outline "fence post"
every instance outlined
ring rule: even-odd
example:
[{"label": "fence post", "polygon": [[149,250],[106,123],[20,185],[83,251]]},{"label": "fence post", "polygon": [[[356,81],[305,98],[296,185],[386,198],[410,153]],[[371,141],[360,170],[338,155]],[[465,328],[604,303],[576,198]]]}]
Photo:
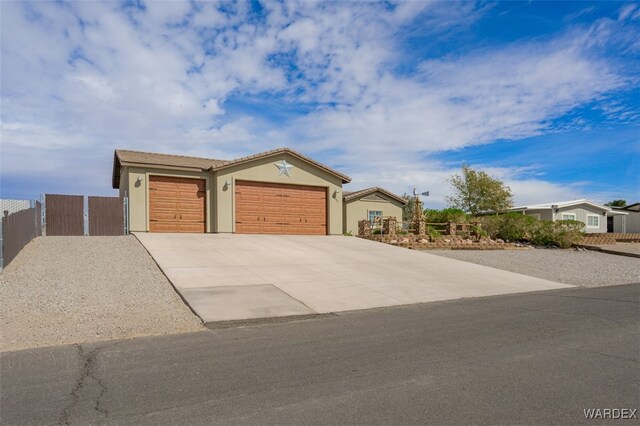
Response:
[{"label": "fence post", "polygon": [[370,236],[371,234],[371,225],[369,220],[360,220],[358,223],[358,234],[362,236]]},{"label": "fence post", "polygon": [[10,211],[6,210],[3,213],[3,217],[1,229],[2,235],[2,241],[0,244],[0,269],[3,269],[4,265],[4,249],[6,233],[7,220],[9,212]]},{"label": "fence post", "polygon": [[125,190],[125,195],[123,198],[123,206],[124,212],[123,210],[124,220],[124,235],[128,235],[129,233],[129,202],[128,197],[126,192]]},{"label": "fence post", "polygon": [[397,221],[395,217],[390,217],[383,219],[383,233],[385,233],[390,236],[392,236],[396,235],[396,231]]}]

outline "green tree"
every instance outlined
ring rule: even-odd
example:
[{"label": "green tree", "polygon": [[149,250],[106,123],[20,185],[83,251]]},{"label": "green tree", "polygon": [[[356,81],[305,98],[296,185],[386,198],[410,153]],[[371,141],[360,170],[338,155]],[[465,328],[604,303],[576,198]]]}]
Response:
[{"label": "green tree", "polygon": [[403,222],[409,222],[413,220],[413,218],[415,207],[415,197],[405,193],[402,196],[403,199],[407,200],[407,203],[403,206],[402,211],[402,218]]},{"label": "green tree", "polygon": [[513,206],[513,196],[509,187],[505,185],[502,181],[492,177],[485,172],[476,170],[465,164],[462,167],[461,174],[452,175],[448,180],[455,192],[450,196],[446,197],[446,200],[450,206],[469,212],[474,215],[479,213],[493,211],[503,211]]},{"label": "green tree", "polygon": [[605,206],[616,207],[625,207],[627,204],[626,200],[622,199],[617,199],[619,200],[614,200],[606,203],[604,204]]}]

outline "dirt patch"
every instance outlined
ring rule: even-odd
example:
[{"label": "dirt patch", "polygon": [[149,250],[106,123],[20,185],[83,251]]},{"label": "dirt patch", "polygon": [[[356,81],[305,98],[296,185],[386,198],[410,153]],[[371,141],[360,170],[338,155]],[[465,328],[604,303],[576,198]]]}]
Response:
[{"label": "dirt patch", "polygon": [[119,237],[39,237],[30,242],[0,275],[0,346],[3,351],[34,347],[134,337],[145,335],[158,335],[203,330],[201,322],[180,299],[171,285],[141,244],[133,236]]}]

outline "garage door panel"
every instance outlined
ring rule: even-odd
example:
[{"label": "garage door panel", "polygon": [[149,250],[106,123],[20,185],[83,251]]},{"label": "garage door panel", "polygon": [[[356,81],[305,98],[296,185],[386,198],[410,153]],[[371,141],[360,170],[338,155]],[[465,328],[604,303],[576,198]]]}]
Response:
[{"label": "garage door panel", "polygon": [[260,194],[255,194],[239,193],[241,194],[236,194],[236,200],[237,202],[246,203],[261,203],[262,201],[262,195]]},{"label": "garage door panel", "polygon": [[[236,200],[236,233],[292,234],[306,234],[323,235],[327,233],[326,226],[326,188],[283,184],[237,181],[235,190]],[[251,214],[262,215],[262,219],[249,225],[246,219]]]},{"label": "garage door panel", "polygon": [[203,209],[203,203],[202,201],[180,200],[178,204],[178,210],[181,211],[202,211]]},{"label": "garage door panel", "polygon": [[257,223],[244,223],[240,224],[236,224],[236,232],[240,233],[251,234],[261,234],[261,227],[262,226]]},{"label": "garage door panel", "polygon": [[206,195],[205,191],[206,181],[202,179],[181,178],[158,176],[149,176],[149,231],[154,232],[194,232],[201,233],[206,231],[205,203]]},{"label": "garage door panel", "polygon": [[156,199],[171,199],[171,200],[179,198],[177,188],[176,190],[166,189],[150,189],[150,197],[152,196]]},{"label": "garage door panel", "polygon": [[323,217],[306,217],[304,222],[310,225],[320,225],[325,226],[326,224],[326,219]]},{"label": "garage door panel", "polygon": [[262,217],[262,222],[268,224],[281,224],[285,221],[283,217],[280,215],[266,215]]},{"label": "garage door panel", "polygon": [[176,214],[170,211],[154,211],[152,210],[150,215],[150,219],[154,221],[172,221],[176,218]]},{"label": "garage door panel", "polygon": [[321,226],[313,227],[296,225],[283,226],[283,234],[297,235],[301,234],[310,235],[326,235],[326,228]]},{"label": "garage door panel", "polygon": [[247,213],[243,213],[241,214],[236,216],[236,223],[257,223],[262,221],[263,217],[262,215]]},{"label": "garage door panel", "polygon": [[298,205],[284,205],[282,210],[285,215],[296,215],[303,216],[305,211],[305,207]]},{"label": "garage door panel", "polygon": [[283,232],[283,226],[274,224],[273,224],[266,223],[261,225],[259,233],[264,234],[282,234]]},{"label": "garage door panel", "polygon": [[187,200],[195,200],[199,201],[199,200],[204,198],[205,195],[204,192],[198,191],[187,191],[183,189],[182,188],[179,192],[178,190],[177,198]]},{"label": "garage door panel", "polygon": [[151,222],[150,225],[150,232],[178,232],[178,226],[177,222]]},{"label": "garage door panel", "polygon": [[178,227],[178,231],[176,232],[195,233],[203,233],[205,232],[205,228],[204,224],[200,223],[195,223],[179,222]]},{"label": "garage door panel", "polygon": [[203,222],[205,218],[203,213],[180,213],[179,218],[181,221],[194,222]]},{"label": "garage door panel", "polygon": [[282,205],[272,204],[264,204],[262,207],[264,213],[267,214],[283,214],[285,211],[283,206]]},{"label": "garage door panel", "polygon": [[150,208],[151,212],[158,211],[169,211],[173,212],[178,210],[178,205],[177,201],[173,200],[151,200],[150,203]]}]

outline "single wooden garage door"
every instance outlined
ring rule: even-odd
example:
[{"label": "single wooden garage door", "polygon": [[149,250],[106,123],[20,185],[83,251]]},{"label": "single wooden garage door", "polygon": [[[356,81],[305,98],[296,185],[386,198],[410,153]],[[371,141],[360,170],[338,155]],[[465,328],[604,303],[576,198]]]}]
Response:
[{"label": "single wooden garage door", "polygon": [[202,233],[206,232],[205,211],[206,187],[205,180],[196,179],[154,176],[149,177],[149,200],[150,216],[149,231],[154,232],[177,232]]},{"label": "single wooden garage door", "polygon": [[253,182],[243,181],[237,181],[235,185],[235,232],[250,234],[296,234],[327,235],[327,196],[326,188],[320,187]]}]

